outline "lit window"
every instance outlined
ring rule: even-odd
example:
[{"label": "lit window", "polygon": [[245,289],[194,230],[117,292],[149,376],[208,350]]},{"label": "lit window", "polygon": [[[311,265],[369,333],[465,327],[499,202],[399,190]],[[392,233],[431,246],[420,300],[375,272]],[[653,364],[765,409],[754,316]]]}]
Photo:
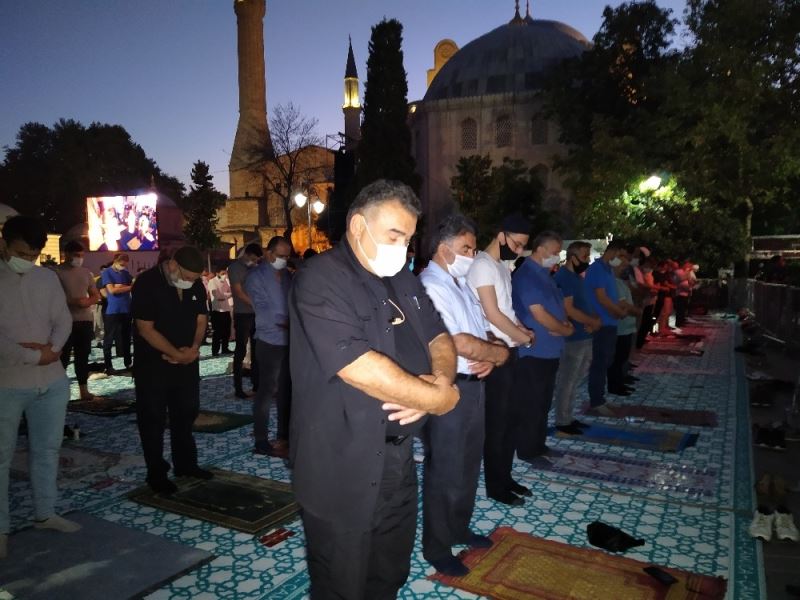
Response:
[{"label": "lit window", "polygon": [[477,149],[477,124],[474,119],[468,118],[461,123],[461,148],[464,150],[473,150]]},{"label": "lit window", "polygon": [[506,116],[500,116],[496,122],[496,130],[495,134],[496,144],[497,147],[507,147],[512,145],[512,125],[510,117]]}]

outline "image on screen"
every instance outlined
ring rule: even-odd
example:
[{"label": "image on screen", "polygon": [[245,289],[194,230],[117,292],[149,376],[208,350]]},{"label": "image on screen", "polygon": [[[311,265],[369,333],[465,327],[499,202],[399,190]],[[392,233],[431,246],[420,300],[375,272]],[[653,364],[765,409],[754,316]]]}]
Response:
[{"label": "image on screen", "polygon": [[157,194],[150,193],[136,196],[121,196],[91,197],[87,198],[87,217],[89,241],[89,250],[94,251],[131,251],[158,250]]}]

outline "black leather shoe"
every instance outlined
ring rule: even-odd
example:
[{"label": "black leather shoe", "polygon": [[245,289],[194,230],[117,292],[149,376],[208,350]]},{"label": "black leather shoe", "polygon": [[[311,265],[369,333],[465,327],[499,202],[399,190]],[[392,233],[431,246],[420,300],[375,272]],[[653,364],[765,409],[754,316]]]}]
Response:
[{"label": "black leather shoe", "polygon": [[584,429],[590,428],[592,426],[588,424],[575,419],[570,424],[570,425],[578,427]]},{"label": "black leather shoe", "polygon": [[519,496],[531,497],[532,493],[530,489],[516,482],[517,481],[512,481],[508,488],[511,492]]},{"label": "black leather shoe", "polygon": [[471,547],[476,548],[488,548],[492,547],[494,543],[489,537],[474,533],[475,532],[470,532],[469,538],[467,539],[466,544]]},{"label": "black leather shoe", "polygon": [[441,575],[455,577],[462,577],[468,574],[469,570],[458,557],[452,556],[441,559],[428,561]]},{"label": "black leather shoe", "polygon": [[634,383],[640,381],[640,378],[630,375],[628,375],[624,377],[624,383],[629,384]]},{"label": "black leather shoe", "polygon": [[160,478],[148,479],[147,483],[151,490],[157,493],[165,495],[170,495],[178,491],[178,489],[176,485],[166,477]]},{"label": "black leather shoe", "polygon": [[489,498],[497,502],[511,506],[520,506],[524,505],[524,500],[520,498],[513,493],[509,491],[503,493],[491,494],[486,493]]},{"label": "black leather shoe", "polygon": [[617,388],[609,389],[607,393],[618,396],[626,397],[631,395],[631,392],[627,389],[623,387],[624,388]]},{"label": "black leather shoe", "polygon": [[214,474],[210,471],[201,468],[198,466],[191,469],[184,471],[177,471],[176,469],[175,475],[178,477],[188,477],[205,480],[210,480],[214,478]]},{"label": "black leather shoe", "polygon": [[556,430],[563,433],[571,435],[582,435],[584,430],[579,427],[571,425],[560,426],[556,426]]}]

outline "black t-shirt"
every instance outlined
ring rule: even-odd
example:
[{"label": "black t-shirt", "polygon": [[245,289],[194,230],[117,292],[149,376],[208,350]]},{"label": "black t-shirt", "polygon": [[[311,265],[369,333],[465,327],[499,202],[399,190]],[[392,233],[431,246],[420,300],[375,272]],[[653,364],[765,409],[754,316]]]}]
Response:
[{"label": "black t-shirt", "polygon": [[[659,286],[664,285],[668,280],[668,272],[653,271],[653,279],[655,284]],[[660,289],[658,292],[658,298],[662,299],[666,296],[667,292]]]},{"label": "black t-shirt", "polygon": [[[155,329],[177,348],[191,346],[194,341],[198,316],[207,314],[205,291],[201,281],[197,280],[191,288],[182,291],[182,297],[178,295],[179,290],[169,283],[163,269],[163,265],[159,265],[139,274],[133,286],[132,292],[131,315],[134,320],[152,321],[155,325]],[[198,361],[188,365],[172,365],[164,360],[160,351],[154,348],[135,331],[134,336],[135,361],[137,376],[147,369],[147,377],[153,376],[152,369],[156,369],[158,374],[198,373]]]},{"label": "black t-shirt", "polygon": [[[393,329],[395,342],[395,354],[392,358],[406,371],[414,375],[430,374],[431,367],[426,350],[421,341],[414,331],[410,323],[405,319],[405,315],[400,306],[399,296],[394,290],[388,277],[382,280],[386,288],[388,298],[392,307],[392,319],[390,323]],[[411,424],[401,425],[395,421],[387,421],[386,436],[403,435],[412,435],[421,429],[427,419],[427,416]]]}]

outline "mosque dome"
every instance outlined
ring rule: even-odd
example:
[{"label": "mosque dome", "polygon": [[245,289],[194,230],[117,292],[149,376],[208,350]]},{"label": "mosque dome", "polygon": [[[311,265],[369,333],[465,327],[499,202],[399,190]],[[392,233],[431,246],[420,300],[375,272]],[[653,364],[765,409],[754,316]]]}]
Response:
[{"label": "mosque dome", "polygon": [[469,43],[455,53],[443,66],[431,83],[424,98],[427,101],[496,94],[531,92],[540,89],[544,75],[548,69],[565,59],[578,56],[592,45],[581,33],[566,24],[552,20],[522,19],[517,16],[512,21],[493,30]]}]

